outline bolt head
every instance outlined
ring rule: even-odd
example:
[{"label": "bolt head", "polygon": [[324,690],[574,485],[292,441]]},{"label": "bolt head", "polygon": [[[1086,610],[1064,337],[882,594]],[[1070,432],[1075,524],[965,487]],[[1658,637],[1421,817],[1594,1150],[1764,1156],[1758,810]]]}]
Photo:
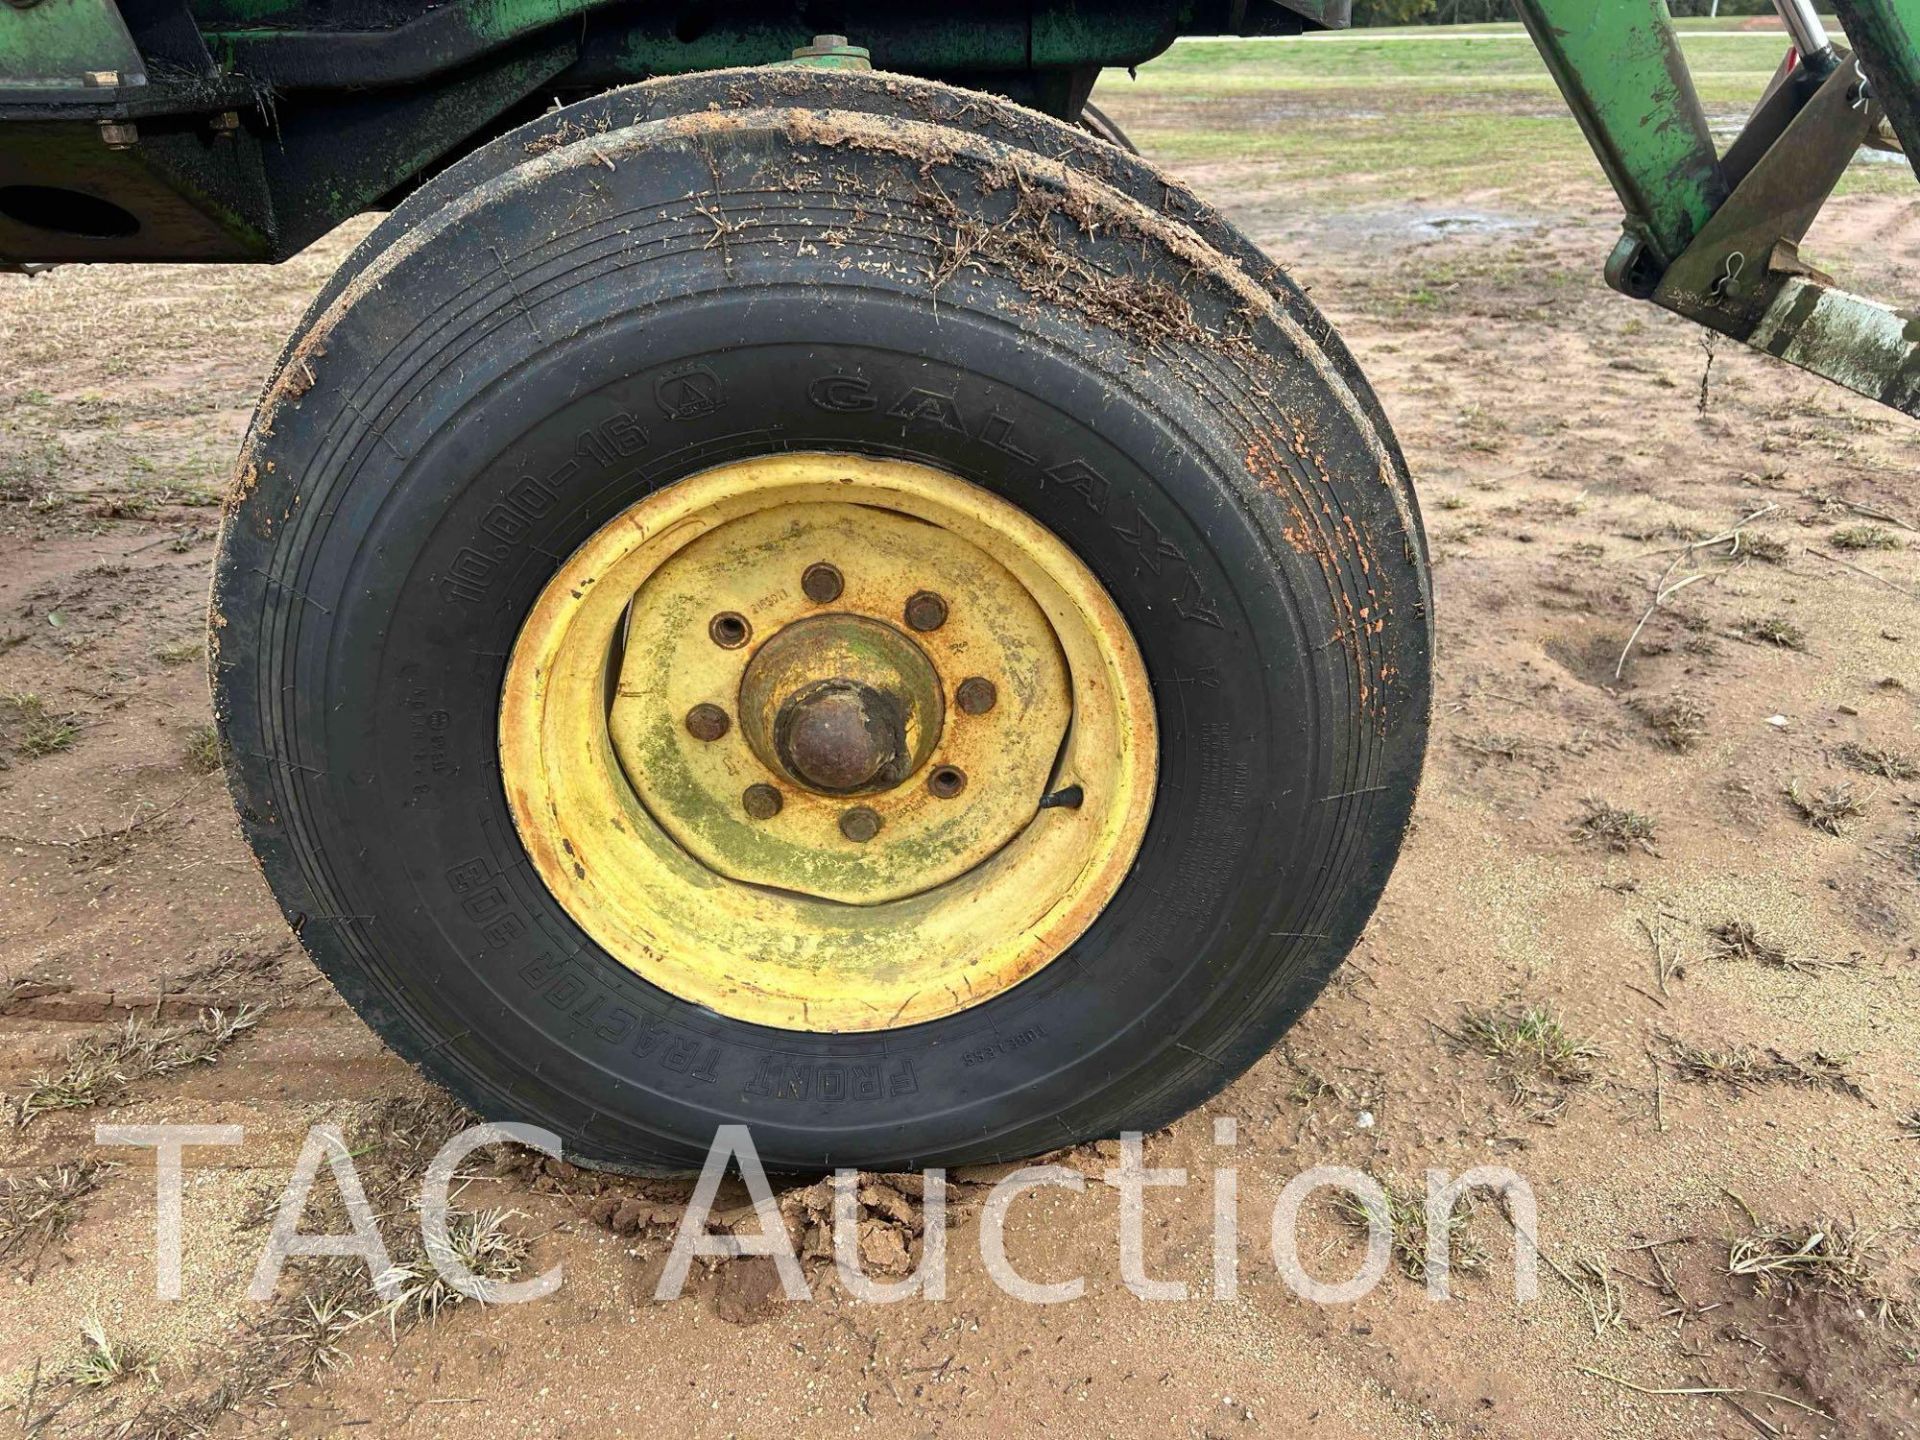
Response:
[{"label": "bolt head", "polygon": [[864,844],[875,838],[882,827],[883,821],[881,816],[870,807],[860,806],[845,811],[839,820],[839,828],[845,838],[856,843]]},{"label": "bolt head", "polygon": [[840,571],[834,566],[825,562],[817,562],[806,569],[802,577],[802,591],[809,600],[817,604],[828,604],[840,598],[844,588],[844,582]]},{"label": "bolt head", "polygon": [[784,802],[781,793],[774,786],[763,783],[757,783],[746,788],[742,799],[743,807],[750,818],[760,821],[772,819],[780,813]]},{"label": "bolt head", "polygon": [[705,742],[717,741],[726,735],[731,725],[730,717],[724,709],[711,703],[700,703],[690,709],[685,719],[686,730],[696,739]]},{"label": "bolt head", "polygon": [[993,709],[997,702],[997,688],[993,682],[983,677],[975,676],[963,680],[955,692],[955,702],[963,713],[976,716],[987,713]]},{"label": "bolt head", "polygon": [[926,633],[939,629],[948,619],[948,603],[939,595],[929,591],[920,591],[909,597],[905,607],[905,618],[909,627],[917,632]]}]

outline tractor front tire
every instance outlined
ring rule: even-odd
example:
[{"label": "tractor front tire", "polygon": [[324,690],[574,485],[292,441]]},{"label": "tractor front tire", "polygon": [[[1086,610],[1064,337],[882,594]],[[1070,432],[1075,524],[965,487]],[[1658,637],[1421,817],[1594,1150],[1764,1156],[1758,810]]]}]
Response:
[{"label": "tractor front tire", "polygon": [[580,1164],[655,1173],[696,1169],[718,1123],[745,1122],[770,1168],[991,1162],[1172,1121],[1262,1056],[1323,987],[1371,914],[1405,833],[1425,745],[1430,641],[1425,547],[1404,466],[1365,382],[1304,296],[1211,212],[1130,156],[1001,102],[899,77],[768,70],[654,83],[556,112],[476,154],[410,199],[358,249],[290,345],[250,431],[222,538],[212,611],[215,697],[245,831],[302,944],[377,1033],[482,1115],[547,1126]]}]

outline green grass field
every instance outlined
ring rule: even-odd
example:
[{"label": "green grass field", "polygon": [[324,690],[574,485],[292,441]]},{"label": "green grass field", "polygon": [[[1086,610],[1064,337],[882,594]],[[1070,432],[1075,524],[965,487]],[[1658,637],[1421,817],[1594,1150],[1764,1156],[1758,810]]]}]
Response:
[{"label": "green grass field", "polygon": [[[1474,193],[1533,194],[1601,180],[1599,169],[1531,43],[1516,25],[1343,32],[1280,40],[1197,40],[1181,42],[1130,79],[1123,71],[1104,76],[1096,99],[1110,108],[1149,155],[1175,163],[1248,163],[1276,167],[1301,186],[1302,200],[1334,205]],[[1761,93],[1786,49],[1778,31],[1736,31],[1702,22],[1684,29],[1683,44],[1699,93],[1723,147]],[[1843,183],[1842,192],[1895,191],[1914,184],[1912,174],[1895,156],[1859,160]]]}]

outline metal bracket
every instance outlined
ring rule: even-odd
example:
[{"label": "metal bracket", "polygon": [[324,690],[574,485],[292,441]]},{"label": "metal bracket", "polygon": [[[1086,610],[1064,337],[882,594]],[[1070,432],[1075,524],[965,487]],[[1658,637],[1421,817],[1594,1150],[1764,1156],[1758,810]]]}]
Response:
[{"label": "metal bracket", "polygon": [[1657,304],[1734,337],[1745,339],[1772,303],[1786,273],[1803,273],[1796,256],[1799,244],[1880,116],[1877,107],[1865,101],[1848,56],[1838,65],[1740,179],[1730,195],[1668,269],[1652,297]]},{"label": "metal bracket", "polygon": [[1772,304],[1746,339],[1749,345],[1916,418],[1920,418],[1920,319],[1812,280],[1789,277],[1779,286]]},{"label": "metal bracket", "polygon": [[[1839,62],[1804,105],[1745,170],[1730,196],[1666,272],[1651,298],[1665,308],[1906,413],[1920,416],[1920,322],[1875,302],[1835,289],[1831,279],[1802,261],[1797,247],[1861,145],[1881,123],[1882,115],[1847,54],[1840,51]],[[1756,112],[1755,123],[1764,126],[1773,122]]]}]

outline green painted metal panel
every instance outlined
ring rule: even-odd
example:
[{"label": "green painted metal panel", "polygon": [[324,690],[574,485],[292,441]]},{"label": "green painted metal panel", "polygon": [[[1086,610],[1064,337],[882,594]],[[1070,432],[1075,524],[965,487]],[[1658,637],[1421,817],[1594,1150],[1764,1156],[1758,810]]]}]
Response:
[{"label": "green painted metal panel", "polygon": [[470,7],[471,24],[476,33],[490,40],[506,40],[570,18],[595,6],[600,0],[481,0]]},{"label": "green painted metal panel", "polygon": [[1872,84],[1874,97],[1882,106],[1902,142],[1916,175],[1920,177],[1920,0],[1834,0],[1848,39]]},{"label": "green painted metal panel", "polygon": [[144,83],[144,66],[115,5],[107,0],[42,0],[25,8],[0,3],[0,91],[85,87],[89,75],[113,71],[121,85]]},{"label": "green painted metal panel", "polygon": [[1664,0],[1516,0],[1516,6],[1628,213],[1628,223],[1664,265],[1680,254],[1728,193],[1704,117]]},{"label": "green painted metal panel", "polygon": [[[610,0],[455,0],[463,29],[490,42],[500,43],[607,5]],[[230,0],[220,7],[208,7],[201,19],[211,41],[212,37],[287,36],[323,34],[327,31],[272,24],[292,18],[309,21],[321,18],[307,0]],[[430,7],[420,6],[423,15]]]}]

